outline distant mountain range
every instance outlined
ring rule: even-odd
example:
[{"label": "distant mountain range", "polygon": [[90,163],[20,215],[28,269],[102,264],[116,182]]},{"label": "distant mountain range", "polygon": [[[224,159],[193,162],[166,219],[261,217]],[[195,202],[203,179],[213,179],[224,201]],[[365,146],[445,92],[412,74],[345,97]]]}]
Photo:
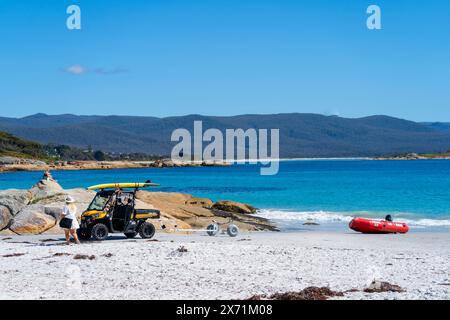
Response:
[{"label": "distant mountain range", "polygon": [[423,122],[422,124],[430,128],[432,128],[441,131],[450,133],[450,123],[440,122]]},{"label": "distant mountain range", "polygon": [[421,153],[450,151],[450,123],[419,123],[386,116],[372,116],[355,119],[321,115],[292,113],[288,114],[254,115],[243,115],[224,117],[193,115],[166,118],[123,116],[98,116],[54,115],[38,114],[22,118],[12,118],[0,117],[0,130],[8,132],[22,138],[43,143],[63,144],[81,148],[91,148],[108,152],[127,153],[138,152],[157,155],[168,155],[175,143],[170,141],[172,131],[178,128],[192,129],[194,120],[202,120],[204,129],[215,128],[223,131],[228,128],[280,129],[280,156],[285,157],[337,157],[374,156],[412,152]]}]

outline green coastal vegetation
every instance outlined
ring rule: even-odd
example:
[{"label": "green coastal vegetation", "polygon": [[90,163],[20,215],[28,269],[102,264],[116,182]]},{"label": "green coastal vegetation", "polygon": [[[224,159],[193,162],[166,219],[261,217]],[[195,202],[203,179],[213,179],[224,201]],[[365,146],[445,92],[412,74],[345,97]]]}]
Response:
[{"label": "green coastal vegetation", "polygon": [[436,153],[432,153],[424,154],[420,155],[426,158],[450,158],[450,151],[446,151],[448,152]]},{"label": "green coastal vegetation", "polygon": [[0,131],[0,156],[8,156],[27,159],[36,159],[49,160],[49,158],[41,144],[35,142],[22,139],[16,137],[8,133]]},{"label": "green coastal vegetation", "polygon": [[94,150],[89,146],[85,149],[78,148],[65,145],[47,144],[44,145],[33,141],[19,138],[9,133],[0,130],[0,156],[6,156],[24,159],[30,159],[39,160],[47,162],[58,161],[109,161],[120,160],[143,161],[148,161],[160,159],[160,157],[150,155],[142,153],[110,153],[99,150]]},{"label": "green coastal vegetation", "polygon": [[387,155],[379,157],[375,157],[375,159],[380,160],[418,160],[439,159],[450,159],[450,151],[445,151],[447,152],[425,153],[420,153],[422,154],[414,153],[407,153],[397,154]]}]

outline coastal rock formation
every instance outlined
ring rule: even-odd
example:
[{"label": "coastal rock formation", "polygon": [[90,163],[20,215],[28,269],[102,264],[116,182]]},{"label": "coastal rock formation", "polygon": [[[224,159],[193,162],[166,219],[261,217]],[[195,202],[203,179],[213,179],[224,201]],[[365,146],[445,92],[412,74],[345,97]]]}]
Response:
[{"label": "coastal rock formation", "polygon": [[45,214],[45,210],[44,206],[40,205],[30,205],[21,211],[13,218],[12,223],[9,229],[15,233],[20,235],[25,234],[39,234],[53,227],[56,223],[56,219],[49,215]]},{"label": "coastal rock formation", "polygon": [[61,218],[63,207],[63,203],[57,203],[53,205],[55,206],[45,206],[44,209],[44,213],[47,215],[51,216],[56,220],[60,220]]},{"label": "coastal rock formation", "polygon": [[55,180],[51,179],[42,179],[35,185],[34,185],[30,191],[33,197],[33,199],[37,200],[47,198],[58,194],[62,194],[64,191],[63,189]]},{"label": "coastal rock formation", "polygon": [[186,204],[194,198],[190,194],[162,192],[155,192],[139,191],[137,194],[137,198],[142,201],[151,205],[161,211],[161,215],[169,215],[179,220],[184,221],[191,225],[193,225],[188,221],[192,218],[204,218],[206,217],[211,218],[215,216],[209,210],[195,205]]},{"label": "coastal rock formation", "polygon": [[209,199],[205,198],[199,198],[193,197],[186,200],[185,204],[188,205],[201,207],[206,208],[211,208],[213,204],[213,201]]},{"label": "coastal rock formation", "polygon": [[222,201],[215,202],[212,208],[223,211],[236,213],[247,214],[252,214],[256,213],[257,209],[247,204],[240,203],[232,201],[226,200]]},{"label": "coastal rock formation", "polygon": [[[221,201],[215,204],[210,199],[194,197],[188,194],[176,193],[139,191],[137,194],[136,209],[157,209],[161,211],[161,219],[151,219],[157,230],[172,232],[184,229],[203,228],[212,223],[226,224],[232,221],[243,231],[272,230],[278,229],[266,219],[247,214],[256,212],[254,208],[248,205],[230,201]],[[0,192],[0,231],[4,234],[11,232],[18,234],[59,234],[64,233],[58,224],[66,198],[70,194],[76,201],[78,219],[88,207],[95,195],[94,191],[83,189],[75,189],[65,190],[54,180],[48,177],[40,181],[29,190],[6,190]]]},{"label": "coastal rock formation", "polygon": [[173,161],[170,159],[163,159],[152,161],[122,161],[118,160],[110,161],[95,161],[91,160],[83,161],[61,161],[50,163],[46,163],[42,161],[30,159],[25,160],[17,158],[5,157],[0,158],[0,172],[31,171],[60,170],[102,170],[128,168],[164,168],[185,167],[216,166],[228,166],[231,164],[223,161],[207,161],[203,162],[187,161]]},{"label": "coastal rock formation", "polygon": [[19,165],[24,164],[41,166],[45,166],[46,164],[45,162],[38,160],[32,159],[28,159],[20,158],[9,156],[4,156],[0,157],[0,165]]},{"label": "coastal rock formation", "polygon": [[9,223],[12,217],[8,208],[4,206],[0,205],[0,230],[1,230],[8,226]]},{"label": "coastal rock formation", "polygon": [[150,167],[161,168],[185,167],[189,166],[189,167],[212,166],[228,166],[231,164],[230,163],[223,161],[181,161],[169,159],[161,159],[153,162],[149,162],[145,163]]},{"label": "coastal rock formation", "polygon": [[5,190],[0,192],[0,205],[7,207],[13,216],[16,214],[26,206],[28,205],[32,198],[32,193],[27,190]]},{"label": "coastal rock formation", "polygon": [[[251,231],[268,230],[277,231],[276,226],[271,223],[266,219],[256,216],[251,216],[247,214],[251,212],[252,207],[241,203],[233,202],[237,206],[243,211],[244,207],[246,213],[234,212],[237,211],[234,206],[227,207],[225,206],[218,208],[213,206],[211,208],[198,206],[202,202],[208,205],[210,199],[204,199],[199,202],[199,198],[195,198],[188,194],[176,193],[139,191],[137,197],[144,202],[150,204],[154,207],[160,210],[163,216],[171,216],[188,224],[193,228],[204,228],[213,222],[224,224],[231,221],[244,231]],[[226,211],[220,208],[223,208],[228,210],[232,209],[233,211]]]}]

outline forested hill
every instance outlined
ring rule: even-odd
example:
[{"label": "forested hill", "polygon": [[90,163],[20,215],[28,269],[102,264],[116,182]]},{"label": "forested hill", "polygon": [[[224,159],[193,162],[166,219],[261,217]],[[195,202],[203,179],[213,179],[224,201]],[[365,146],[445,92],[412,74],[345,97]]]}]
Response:
[{"label": "forested hill", "polygon": [[90,146],[95,150],[123,153],[138,152],[159,155],[169,155],[174,144],[170,140],[172,131],[178,128],[192,129],[194,120],[203,120],[203,129],[216,128],[223,131],[228,128],[257,128],[268,129],[275,128],[280,129],[280,156],[285,157],[331,157],[372,156],[412,152],[421,153],[450,151],[450,132],[439,129],[447,127],[434,124],[414,122],[382,115],[359,118],[346,118],[313,114],[292,113],[288,114],[254,115],[243,115],[224,117],[193,115],[166,118],[123,116],[98,116],[54,115],[38,114],[22,118],[0,118],[0,129],[23,138],[46,144],[66,145],[82,148]]}]

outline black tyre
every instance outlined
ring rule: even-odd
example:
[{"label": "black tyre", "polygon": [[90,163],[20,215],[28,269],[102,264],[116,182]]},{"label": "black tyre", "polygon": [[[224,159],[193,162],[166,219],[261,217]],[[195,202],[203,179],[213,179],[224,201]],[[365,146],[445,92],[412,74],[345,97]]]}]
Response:
[{"label": "black tyre", "polygon": [[239,233],[239,229],[236,225],[232,224],[230,224],[227,229],[227,232],[230,237],[236,237]]},{"label": "black tyre", "polygon": [[90,240],[91,238],[91,230],[86,228],[81,228],[77,230],[77,234],[79,239],[85,241]]},{"label": "black tyre", "polygon": [[216,236],[218,234],[219,230],[219,225],[215,223],[214,223],[207,225],[207,234],[210,236]]},{"label": "black tyre", "polygon": [[100,240],[98,241],[105,240],[108,236],[108,229],[105,224],[100,223],[98,224],[96,224],[92,229],[91,235],[94,240]]},{"label": "black tyre", "polygon": [[124,234],[127,238],[132,239],[136,237],[137,233],[138,232],[132,232],[128,233],[124,233]]},{"label": "black tyre", "polygon": [[139,234],[141,238],[148,239],[153,237],[156,231],[154,225],[148,222],[144,222],[140,227],[139,230]]}]

